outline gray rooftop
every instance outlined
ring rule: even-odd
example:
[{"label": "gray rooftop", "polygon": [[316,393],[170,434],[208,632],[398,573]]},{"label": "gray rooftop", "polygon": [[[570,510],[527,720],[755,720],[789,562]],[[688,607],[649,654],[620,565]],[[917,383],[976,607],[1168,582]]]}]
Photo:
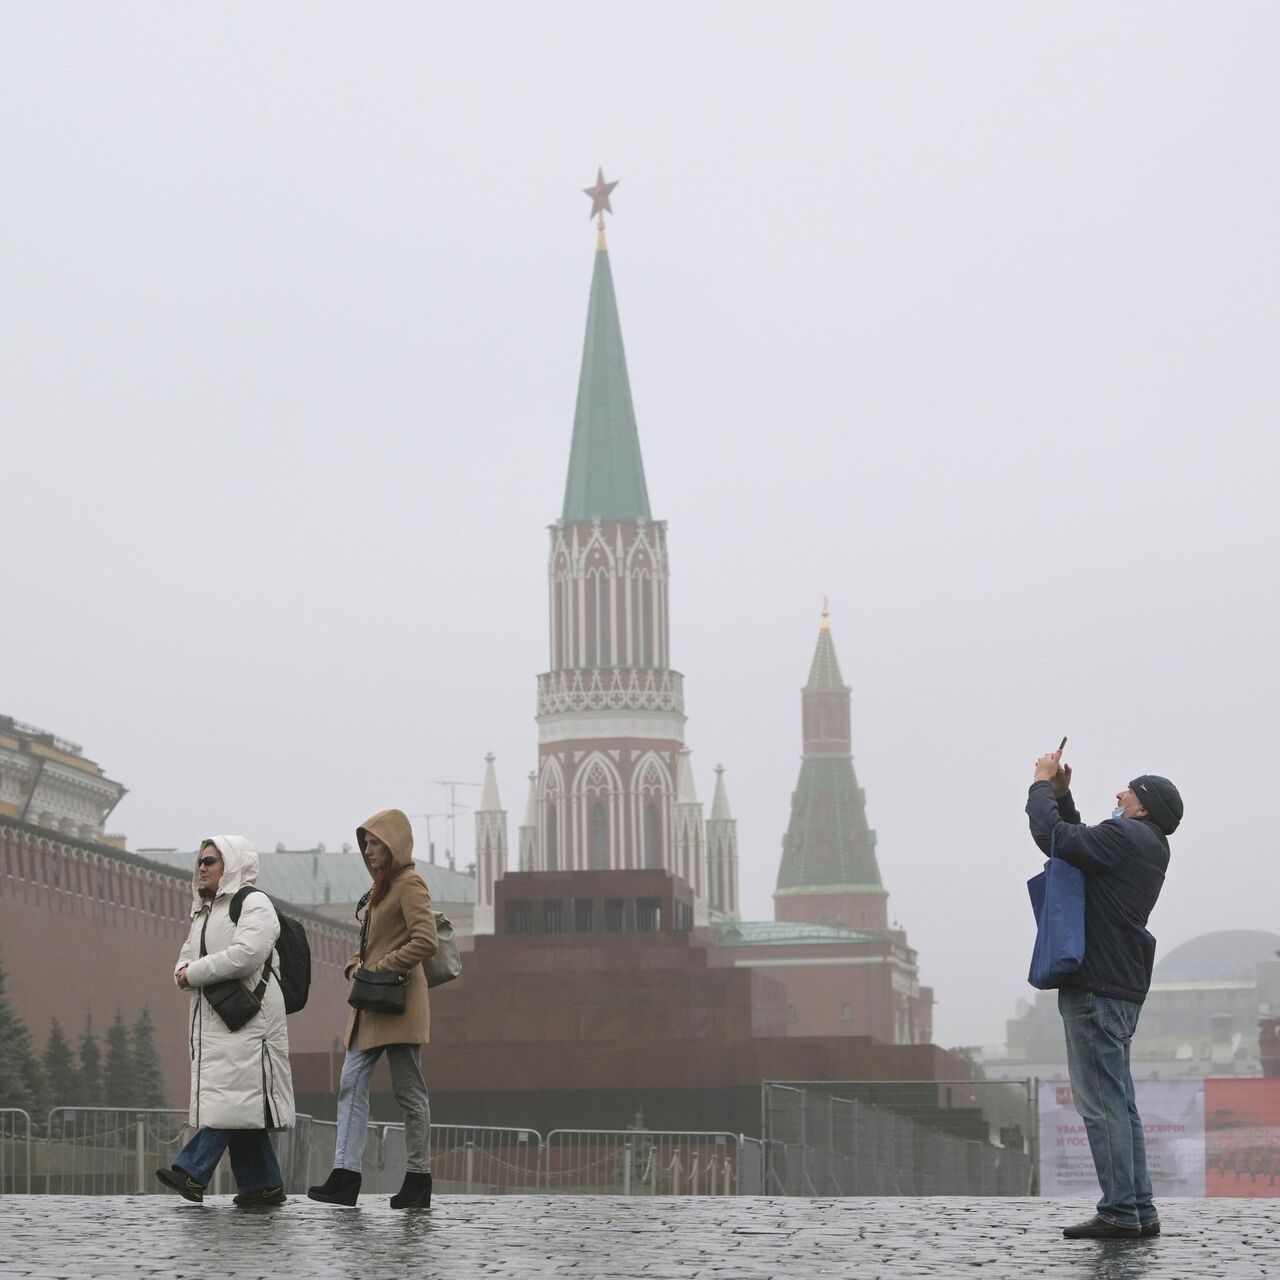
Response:
[{"label": "gray rooftop", "polygon": [[[318,906],[357,902],[372,884],[359,852],[315,850],[259,850],[260,871],[258,885],[267,893],[300,906]],[[440,910],[446,905],[473,904],[475,899],[475,878],[447,868],[415,859],[415,866],[427,882],[433,904]],[[137,856],[183,870],[194,868],[195,851],[167,849],[138,849]]]}]

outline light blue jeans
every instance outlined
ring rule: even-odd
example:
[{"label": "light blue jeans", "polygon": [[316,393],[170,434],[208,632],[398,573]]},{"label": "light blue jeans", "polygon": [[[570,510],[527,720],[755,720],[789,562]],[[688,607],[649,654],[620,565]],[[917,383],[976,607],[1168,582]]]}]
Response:
[{"label": "light blue jeans", "polygon": [[1058,1005],[1064,1024],[1073,1103],[1084,1122],[1102,1195],[1097,1204],[1097,1215],[1113,1225],[1133,1227],[1157,1220],[1146,1157],[1144,1131],[1136,1105],[1130,1066],[1130,1045],[1142,1006],[1086,991],[1059,989]]},{"label": "light blue jeans", "polygon": [[430,1171],[430,1109],[429,1096],[421,1070],[421,1045],[395,1044],[366,1050],[348,1049],[345,1056],[340,1082],[334,1167],[361,1172],[369,1115],[369,1084],[379,1057],[385,1052],[389,1061],[394,1097],[405,1115],[406,1171],[423,1173]]}]

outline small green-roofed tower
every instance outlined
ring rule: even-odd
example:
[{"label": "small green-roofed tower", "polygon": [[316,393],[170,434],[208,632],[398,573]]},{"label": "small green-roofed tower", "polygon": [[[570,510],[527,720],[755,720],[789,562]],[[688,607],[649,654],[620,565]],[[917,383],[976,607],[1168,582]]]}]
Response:
[{"label": "small green-roofed tower", "polygon": [[850,691],[843,681],[829,623],[829,612],[824,602],[819,635],[802,700],[804,751],[775,891],[775,919],[862,930],[887,929],[887,894],[882,885],[875,850],[876,839],[866,817],[865,795],[857,782],[851,754]]},{"label": "small green-roofed tower", "polygon": [[602,228],[598,234],[562,518],[566,524],[596,519],[628,521],[651,518],[650,509],[608,250]]}]

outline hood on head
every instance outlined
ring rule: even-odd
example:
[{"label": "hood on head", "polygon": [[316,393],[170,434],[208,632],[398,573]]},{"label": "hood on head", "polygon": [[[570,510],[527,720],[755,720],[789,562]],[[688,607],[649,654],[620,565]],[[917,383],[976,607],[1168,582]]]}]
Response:
[{"label": "hood on head", "polygon": [[[375,814],[358,828],[356,833],[358,845],[368,870],[369,866],[365,853],[367,836],[372,835],[388,847],[391,853],[394,871],[398,871],[412,864],[413,836],[411,825],[407,816],[399,809],[386,809]],[[371,879],[374,873],[370,870]]]},{"label": "hood on head", "polygon": [[[224,868],[217,892],[217,897],[235,893],[241,887],[256,884],[259,870],[258,854],[250,840],[242,835],[224,834],[205,838],[215,845],[222,857]],[[193,871],[193,893],[194,909],[199,909],[203,901],[200,897],[198,871],[197,866]]]}]

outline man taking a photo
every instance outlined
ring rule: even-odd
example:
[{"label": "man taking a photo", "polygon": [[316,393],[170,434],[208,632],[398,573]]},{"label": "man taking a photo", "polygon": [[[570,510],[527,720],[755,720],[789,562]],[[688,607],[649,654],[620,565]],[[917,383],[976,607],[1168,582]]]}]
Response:
[{"label": "man taking a photo", "polygon": [[1179,790],[1166,778],[1142,774],[1116,795],[1117,804],[1110,819],[1096,826],[1083,825],[1070,792],[1071,771],[1057,750],[1038,759],[1026,806],[1032,837],[1047,856],[1054,841],[1056,855],[1085,873],[1085,955],[1080,968],[1062,981],[1057,1000],[1064,1025],[1073,1104],[1083,1119],[1102,1194],[1094,1218],[1063,1229],[1066,1238],[1115,1239],[1159,1235],[1160,1227],[1147,1168],[1144,1137],[1130,1069],[1130,1044],[1151,981],[1156,943],[1145,926],[1161,890],[1170,855],[1168,840],[1184,815]]}]

